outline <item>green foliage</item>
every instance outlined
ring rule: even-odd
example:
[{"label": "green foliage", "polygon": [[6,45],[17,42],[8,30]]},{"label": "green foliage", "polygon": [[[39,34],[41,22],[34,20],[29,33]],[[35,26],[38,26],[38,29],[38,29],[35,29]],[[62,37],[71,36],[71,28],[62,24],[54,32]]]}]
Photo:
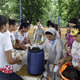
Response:
[{"label": "green foliage", "polygon": [[[67,22],[68,22],[70,18],[75,17],[80,18],[80,10],[79,12],[80,6],[80,0],[61,0],[61,4],[60,13],[61,19],[64,20],[64,23]],[[68,23],[66,23],[65,27],[67,24]]]},{"label": "green foliage", "polygon": [[51,5],[50,7],[51,1],[49,0],[24,0],[23,3],[23,12],[24,16],[28,18],[33,24],[36,24],[36,21],[39,17],[41,19],[43,24],[44,24],[46,20],[49,16],[48,14],[50,11]]},{"label": "green foliage", "polygon": [[[60,0],[60,26],[62,27],[66,27],[68,24],[69,19],[73,17],[75,17],[80,18],[80,10],[79,12],[80,6],[80,0]],[[56,6],[54,12],[53,10],[54,18],[53,16],[52,21],[55,21],[53,22],[58,23],[58,18],[59,4],[59,0],[56,0],[56,4],[53,4]]]},{"label": "green foliage", "polygon": [[[51,1],[49,0],[22,0],[22,4],[23,18],[27,18],[28,19],[34,24],[36,24],[36,21],[39,17],[42,21],[42,25],[43,23],[45,26],[45,22],[49,19],[49,13],[51,9],[52,5],[51,7]],[[16,19],[16,20],[20,21],[20,0],[1,0],[0,3],[0,14],[2,14],[8,17],[9,19],[9,17],[12,18]]]},{"label": "green foliage", "polygon": [[[59,4],[59,0],[22,0],[22,4],[23,18],[26,18],[30,20],[32,24],[36,24],[36,20],[39,18],[41,19],[41,23],[44,25],[46,25],[46,21],[50,19],[51,20],[53,21],[51,22],[58,23],[58,18]],[[60,0],[60,23],[61,27],[66,27],[70,18],[75,17],[76,17],[80,18],[80,10],[79,12],[80,6],[80,0]],[[18,20],[16,21],[20,21],[20,0],[0,0],[0,14],[2,14],[8,17],[8,18],[12,18]]]}]

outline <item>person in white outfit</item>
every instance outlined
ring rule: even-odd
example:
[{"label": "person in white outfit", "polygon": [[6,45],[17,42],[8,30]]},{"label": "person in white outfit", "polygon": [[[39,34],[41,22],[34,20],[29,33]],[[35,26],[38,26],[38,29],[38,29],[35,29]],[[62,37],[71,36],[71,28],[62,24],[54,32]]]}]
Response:
[{"label": "person in white outfit", "polygon": [[15,40],[14,30],[15,31],[16,31],[18,26],[18,22],[16,20],[10,19],[8,20],[9,24],[9,30],[6,30],[8,31],[3,34],[5,34],[11,38],[11,43],[12,41],[13,48],[17,48],[17,44]]},{"label": "person in white outfit", "polygon": [[0,80],[24,80],[22,78],[17,75],[13,72],[13,68],[12,65],[16,63],[19,64],[21,63],[21,60],[17,59],[13,59],[12,56],[12,51],[11,51],[13,48],[10,37],[5,34],[2,34],[7,31],[8,23],[8,21],[6,17],[2,15],[0,15]]},{"label": "person in white outfit", "polygon": [[27,32],[29,27],[30,27],[30,24],[26,22],[23,22],[20,27],[19,29],[15,34],[16,42],[18,45],[18,47],[24,50],[26,49],[25,43],[26,45],[28,43],[26,37],[25,33]]},{"label": "person in white outfit", "polygon": [[[39,46],[41,49],[47,49],[48,53],[49,53],[49,57],[46,65],[47,66],[46,69],[49,77],[50,75],[54,80],[58,80],[58,79],[57,75],[58,71],[55,73],[53,72],[54,68],[57,64],[58,62],[62,57],[63,56],[62,51],[62,46],[60,40],[59,41],[56,37],[55,39],[56,35],[56,30],[53,28],[48,28],[45,33],[45,34],[47,38],[47,39],[43,44]],[[51,73],[49,66],[51,64],[52,64],[53,64],[53,68]]]}]

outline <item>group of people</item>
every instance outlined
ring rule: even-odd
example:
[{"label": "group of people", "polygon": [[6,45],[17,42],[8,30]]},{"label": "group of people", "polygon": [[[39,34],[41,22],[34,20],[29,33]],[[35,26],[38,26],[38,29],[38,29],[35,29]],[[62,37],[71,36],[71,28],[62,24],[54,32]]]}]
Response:
[{"label": "group of people", "polygon": [[[9,21],[4,15],[0,15],[0,80],[23,80],[23,79],[13,72],[13,64],[20,64],[21,62],[21,60],[17,59],[13,59],[12,56],[12,51],[11,51],[14,47],[15,49],[17,45],[21,46],[16,42],[14,41],[15,37],[13,33],[13,31],[17,30],[18,23],[16,22],[18,21],[12,20],[9,19]],[[20,27],[24,28],[24,27],[23,23],[22,26],[19,27],[22,28]],[[21,31],[22,33],[22,30]]]},{"label": "group of people", "polygon": [[[48,53],[49,53],[49,57],[46,64],[46,68],[47,76],[46,78],[50,80],[80,80],[80,76],[79,78],[80,72],[80,28],[79,19],[77,18],[71,18],[68,23],[67,34],[67,41],[64,45],[61,39],[61,33],[60,35],[61,30],[59,30],[59,26],[53,23],[49,20],[47,21],[47,25],[48,29],[45,32],[46,39],[44,43],[38,47],[42,48],[40,49],[47,49]],[[51,73],[50,68],[49,66],[52,64],[53,64],[53,71],[56,65],[60,67],[60,69],[56,72],[52,71]],[[66,54],[68,54],[64,57],[63,49],[65,48]],[[59,76],[57,75],[58,73],[59,75]]]},{"label": "group of people", "polygon": [[[65,74],[66,75],[65,77],[68,79],[70,78],[70,80],[80,80],[80,77],[79,76],[80,76],[80,23],[79,23],[79,19],[78,18],[71,18],[69,22],[69,27],[68,28],[69,28],[69,31],[67,30],[67,35],[69,36],[67,37],[67,44],[68,44],[69,49],[66,49],[65,44],[64,46],[67,53],[67,56],[58,61],[58,65],[60,66],[61,64],[63,64],[64,62],[66,62],[66,61],[71,61],[73,68],[74,68],[73,73],[74,73],[74,70],[75,70],[76,74],[74,75],[72,74],[72,75],[69,74],[70,76],[67,75],[67,74]],[[76,74],[78,74],[76,75]],[[72,77],[74,77],[72,78]]]},{"label": "group of people", "polygon": [[[44,48],[47,49],[48,53],[50,54],[46,65],[47,79],[52,80],[80,80],[80,28],[79,19],[77,18],[71,18],[68,23],[69,25],[69,32],[67,29],[67,36],[68,34],[67,38],[67,42],[63,45],[60,35],[59,31],[56,30],[55,26],[52,26],[52,24],[55,24],[50,21],[47,22],[49,27],[46,31],[45,34],[47,38],[45,42],[40,46],[40,48]],[[53,71],[55,67],[55,66],[59,66],[61,68],[56,72]],[[53,68],[52,73],[50,70],[50,64],[53,64]],[[66,51],[66,55],[67,54],[64,58],[63,49],[64,47]],[[58,35],[59,33],[59,37]],[[69,45],[66,45],[67,44]],[[57,75],[58,74],[60,75]]]},{"label": "group of people", "polygon": [[[33,31],[34,36],[34,40],[35,44],[40,43],[41,41],[42,36],[46,36],[46,38],[44,42],[39,45],[39,48],[42,49],[46,49],[49,54],[48,60],[47,61],[45,70],[47,73],[46,79],[49,80],[80,80],[80,76],[79,78],[80,72],[80,28],[79,19],[77,18],[73,18],[69,20],[68,25],[69,25],[67,29],[67,41],[64,46],[63,43],[61,39],[61,31],[59,25],[52,23],[49,19],[47,22],[47,27],[48,27],[46,31],[44,32],[42,24],[40,23],[40,19],[37,20],[37,26],[34,26],[34,33]],[[13,72],[13,64],[21,64],[21,60],[19,59],[13,59],[12,56],[12,49],[20,49],[25,50],[28,48],[24,45],[26,44],[30,44],[31,46],[30,38],[29,40],[28,32],[30,29],[30,23],[29,21],[25,19],[21,20],[21,24],[19,28],[18,27],[18,22],[16,20],[12,19],[7,19],[4,15],[0,15],[0,80],[23,80],[22,78]],[[63,48],[65,48],[67,54],[65,58],[63,55]],[[60,67],[59,68],[57,72],[54,72],[55,65],[56,66]],[[51,63],[53,66],[52,70],[51,72],[50,67]],[[67,48],[66,45],[66,44],[68,44]]]},{"label": "group of people", "polygon": [[23,21],[18,29],[18,22],[16,20],[12,19],[7,19],[4,15],[0,15],[0,80],[23,80],[20,76],[16,75],[13,71],[13,64],[21,64],[21,60],[19,59],[13,59],[12,56],[12,50],[14,49],[18,49],[25,50],[28,48],[24,45],[26,44],[30,44],[30,41],[28,35],[28,31],[30,28],[30,23],[26,22],[28,21]]}]

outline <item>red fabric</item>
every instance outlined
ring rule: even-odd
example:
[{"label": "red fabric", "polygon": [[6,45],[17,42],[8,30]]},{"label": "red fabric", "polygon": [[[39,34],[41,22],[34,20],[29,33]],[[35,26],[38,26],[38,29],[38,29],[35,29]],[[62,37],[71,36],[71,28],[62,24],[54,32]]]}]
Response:
[{"label": "red fabric", "polygon": [[1,67],[0,70],[1,71],[5,73],[9,74],[13,72],[12,66],[10,66],[6,65],[5,67]]}]

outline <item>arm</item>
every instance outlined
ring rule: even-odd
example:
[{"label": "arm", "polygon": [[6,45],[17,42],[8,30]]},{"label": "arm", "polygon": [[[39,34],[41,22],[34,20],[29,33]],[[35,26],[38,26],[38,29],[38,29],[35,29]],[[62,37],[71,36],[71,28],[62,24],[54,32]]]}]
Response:
[{"label": "arm", "polygon": [[[65,57],[58,61],[58,65],[60,66],[66,61],[71,61],[72,60],[72,56],[71,55],[66,57]],[[73,46],[74,44],[73,42],[71,53],[73,53],[75,49]]]},{"label": "arm", "polygon": [[42,28],[42,33],[38,35],[40,36],[38,37],[44,36],[44,30]]},{"label": "arm", "polygon": [[45,36],[45,33],[43,29],[43,36]]},{"label": "arm", "polygon": [[16,42],[14,46],[13,44],[13,48],[16,49],[18,45]]},{"label": "arm", "polygon": [[27,49],[25,45],[23,44],[25,43],[20,43],[21,38],[21,34],[20,33],[16,33],[15,37],[16,35],[16,42],[19,47],[24,50]]},{"label": "arm", "polygon": [[64,49],[68,43],[68,41],[64,44]]},{"label": "arm", "polygon": [[25,39],[25,43],[28,44],[32,45],[31,44],[29,37],[28,38],[27,40],[27,36]]},{"label": "arm", "polygon": [[28,41],[30,45],[32,45],[29,37],[28,36]]},{"label": "arm", "polygon": [[4,52],[6,53],[7,61],[9,64],[21,63],[21,60],[18,59],[18,60],[13,59],[12,56],[12,51],[11,50]]},{"label": "arm", "polygon": [[62,53],[62,49],[61,46],[62,48],[60,41],[58,41],[56,45],[56,58],[54,63],[57,64],[61,57]]},{"label": "arm", "polygon": [[71,61],[72,60],[72,56],[67,56],[69,57],[65,57],[64,59],[65,63],[67,61]]},{"label": "arm", "polygon": [[34,29],[33,34],[34,36],[34,34],[36,30],[37,29]]},{"label": "arm", "polygon": [[38,37],[41,37],[42,35],[43,34],[39,34]]},{"label": "arm", "polygon": [[45,36],[45,33],[43,33],[43,36]]},{"label": "arm", "polygon": [[28,44],[29,42],[26,36],[25,41],[25,43]]},{"label": "arm", "polygon": [[65,57],[58,61],[58,66],[60,66],[66,61],[71,61],[72,60],[72,56],[68,56],[66,57]]},{"label": "arm", "polygon": [[42,49],[46,48],[46,43],[48,43],[47,40],[41,45],[39,45],[40,49]]},{"label": "arm", "polygon": [[16,40],[17,43],[20,48],[24,50],[28,48],[23,44],[24,43],[20,44],[20,40]]},{"label": "arm", "polygon": [[8,63],[10,64],[14,64],[22,61],[20,60],[14,60],[12,57],[12,51],[11,50],[13,49],[10,37],[6,37],[6,35],[3,40],[4,40],[4,47],[5,53],[7,60]]},{"label": "arm", "polygon": [[67,49],[66,46],[68,43],[68,41],[67,41],[64,46],[65,50],[67,53],[71,53],[71,47],[68,51],[68,47]]},{"label": "arm", "polygon": [[47,76],[47,79],[50,80],[54,80],[51,76]]}]

